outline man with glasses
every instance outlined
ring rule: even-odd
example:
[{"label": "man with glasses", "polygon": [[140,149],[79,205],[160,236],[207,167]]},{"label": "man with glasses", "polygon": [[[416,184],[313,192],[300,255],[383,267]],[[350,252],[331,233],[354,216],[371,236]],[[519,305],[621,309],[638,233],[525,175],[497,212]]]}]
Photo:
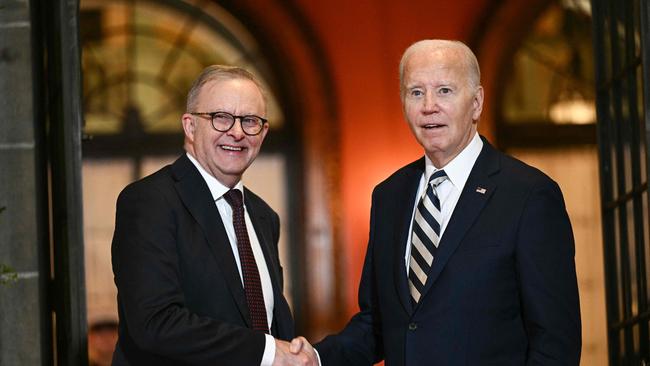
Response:
[{"label": "man with glasses", "polygon": [[205,69],[193,84],[187,98],[187,111],[182,117],[186,152],[172,164],[145,178],[126,187],[118,198],[115,230],[112,247],[113,269],[118,290],[119,338],[113,360],[114,365],[312,365],[318,362],[312,352],[291,352],[289,340],[294,337],[294,326],[289,307],[283,295],[282,270],[278,255],[279,219],[277,214],[260,198],[243,186],[240,178],[258,154],[269,127],[266,118],[266,97],[262,85],[252,74],[240,68],[214,65]]}]

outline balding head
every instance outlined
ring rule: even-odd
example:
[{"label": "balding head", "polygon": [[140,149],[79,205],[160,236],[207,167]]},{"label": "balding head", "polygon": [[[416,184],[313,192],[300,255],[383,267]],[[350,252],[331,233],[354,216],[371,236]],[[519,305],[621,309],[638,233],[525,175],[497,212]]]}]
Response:
[{"label": "balding head", "polygon": [[464,68],[467,72],[467,76],[471,86],[476,87],[480,85],[480,69],[476,57],[469,47],[460,41],[448,40],[439,40],[422,40],[413,44],[406,49],[401,59],[399,66],[400,88],[400,94],[403,95],[404,89],[404,74],[409,59],[412,55],[422,53],[431,53],[445,51],[456,53],[463,64]]},{"label": "balding head", "polygon": [[267,93],[262,83],[258,78],[248,71],[240,67],[223,65],[212,65],[205,68],[193,83],[187,96],[186,105],[186,112],[196,112],[196,104],[200,93],[203,87],[211,82],[238,79],[248,80],[253,82],[258,88],[264,99],[265,107],[266,109],[267,99]]}]

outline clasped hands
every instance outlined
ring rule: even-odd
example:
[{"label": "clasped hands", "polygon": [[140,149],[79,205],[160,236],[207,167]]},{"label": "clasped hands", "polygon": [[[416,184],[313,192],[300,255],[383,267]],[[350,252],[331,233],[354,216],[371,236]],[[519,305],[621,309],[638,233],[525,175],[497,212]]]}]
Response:
[{"label": "clasped hands", "polygon": [[308,341],[303,337],[296,337],[290,343],[288,342],[276,339],[276,351],[273,366],[283,366],[287,365],[292,366],[319,366],[318,358],[314,349]]}]

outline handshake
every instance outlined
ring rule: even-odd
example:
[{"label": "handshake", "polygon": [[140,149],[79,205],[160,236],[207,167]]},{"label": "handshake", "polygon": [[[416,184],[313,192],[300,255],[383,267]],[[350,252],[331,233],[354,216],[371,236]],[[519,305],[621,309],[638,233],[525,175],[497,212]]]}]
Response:
[{"label": "handshake", "polygon": [[275,358],[272,366],[282,366],[286,365],[297,366],[321,366],[316,352],[309,342],[303,337],[295,337],[290,343],[288,342],[276,339],[275,341],[276,345]]}]

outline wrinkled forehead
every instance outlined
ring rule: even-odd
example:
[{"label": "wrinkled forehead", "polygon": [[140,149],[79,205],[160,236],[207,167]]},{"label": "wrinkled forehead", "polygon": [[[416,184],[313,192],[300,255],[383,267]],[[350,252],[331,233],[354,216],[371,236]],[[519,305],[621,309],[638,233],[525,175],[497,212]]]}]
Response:
[{"label": "wrinkled forehead", "polygon": [[452,48],[435,48],[437,49],[423,50],[412,54],[405,60],[404,69],[404,82],[405,86],[412,82],[423,79],[435,78],[448,79],[448,82],[459,82],[469,80],[471,72],[465,60],[464,54],[460,51]]},{"label": "wrinkled forehead", "polygon": [[199,93],[199,102],[207,102],[215,100],[231,100],[236,99],[241,102],[253,105],[261,105],[265,110],[266,104],[263,92],[255,82],[245,78],[218,78],[207,81],[201,87]]}]

